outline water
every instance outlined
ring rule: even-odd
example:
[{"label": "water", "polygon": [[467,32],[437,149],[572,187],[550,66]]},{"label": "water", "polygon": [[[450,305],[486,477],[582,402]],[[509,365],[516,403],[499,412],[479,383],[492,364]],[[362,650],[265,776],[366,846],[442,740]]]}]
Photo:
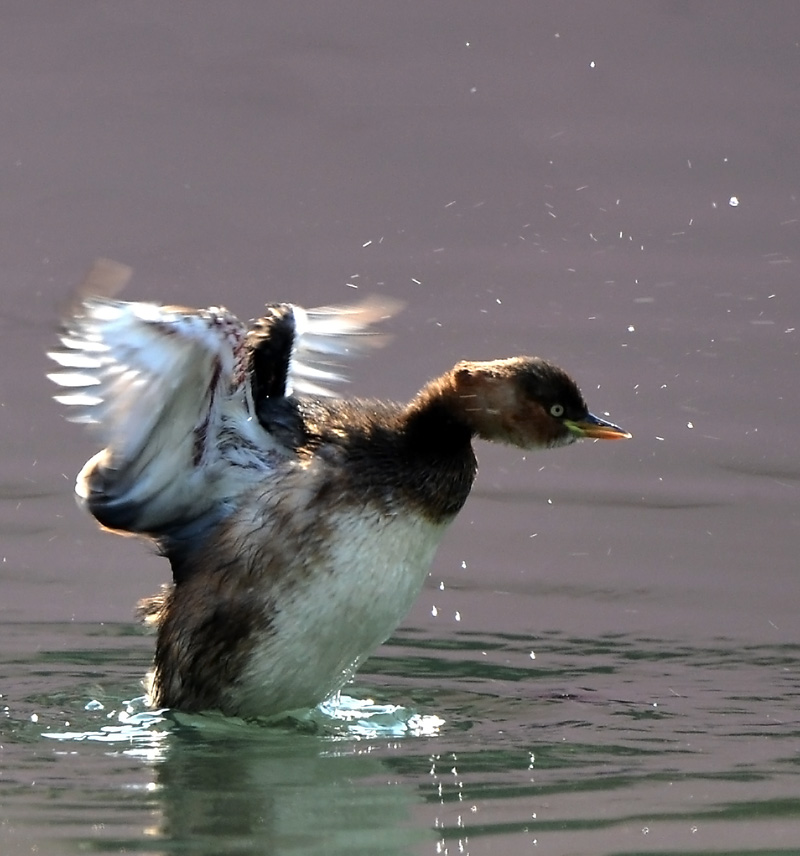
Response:
[{"label": "water", "polygon": [[[161,4],[43,3],[6,9],[0,33],[0,173],[3,183],[0,421],[4,438],[0,489],[0,853],[401,854],[792,854],[800,852],[798,542],[797,378],[800,295],[797,286],[800,13],[794,3],[472,3],[202,3],[191,10]],[[144,710],[139,696],[154,641],[131,622],[136,600],[157,590],[169,569],[141,543],[100,533],[71,501],[73,475],[95,450],[89,438],[62,420],[44,375],[58,307],[98,254],[133,265],[130,297],[202,306],[222,302],[248,318],[268,299],[321,304],[378,292],[406,301],[389,346],[353,367],[353,392],[404,399],[453,362],[532,352],[559,361],[579,379],[591,408],[632,431],[634,440],[532,454],[481,445],[477,487],[439,552],[426,587],[406,621],[329,709],[268,724]]]},{"label": "water", "polygon": [[536,847],[558,853],[793,852],[800,830],[797,808],[797,644],[740,646],[721,638],[701,647],[684,641],[610,634],[599,637],[572,636],[555,631],[538,639],[539,657],[531,660],[530,637],[457,631],[439,638],[414,627],[401,632],[347,692],[363,699],[374,690],[398,703],[358,707],[352,698],[327,711],[264,726],[226,718],[143,711],[141,701],[120,698],[136,681],[140,643],[133,627],[53,624],[10,629],[23,650],[45,637],[63,646],[28,658],[3,656],[3,671],[23,696],[10,698],[0,733],[4,749],[4,840],[9,843],[36,840],[41,852],[131,852],[152,853],[325,852],[489,852],[498,847],[520,852]]}]

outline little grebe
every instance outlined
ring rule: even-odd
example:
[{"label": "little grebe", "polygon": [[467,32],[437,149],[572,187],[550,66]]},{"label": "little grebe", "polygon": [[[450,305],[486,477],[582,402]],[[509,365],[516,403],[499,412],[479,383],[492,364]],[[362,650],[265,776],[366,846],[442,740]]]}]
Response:
[{"label": "little grebe", "polygon": [[431,382],[408,404],[331,397],[327,384],[340,379],[331,361],[379,341],[366,331],[395,307],[371,300],[359,306],[308,310],[289,304],[274,304],[249,327],[223,308],[199,310],[119,301],[103,295],[103,280],[127,280],[128,270],[105,262],[96,268],[61,330],[62,349],[49,355],[63,368],[49,377],[70,391],[55,398],[74,409],[73,421],[91,424],[105,448],[86,463],[77,479],[77,497],[105,528],[148,536],[171,562],[174,583],[140,605],[145,621],[157,627],[157,645],[148,689],[151,705],[191,711],[218,710],[230,715],[259,716],[315,706],[339,689],[403,618],[421,588],[443,533],[465,503],[476,473],[473,437],[529,449],[567,445],[583,438],[624,439],[630,434],[590,413],[575,382],[560,367],[528,355],[485,362],[464,361]]}]

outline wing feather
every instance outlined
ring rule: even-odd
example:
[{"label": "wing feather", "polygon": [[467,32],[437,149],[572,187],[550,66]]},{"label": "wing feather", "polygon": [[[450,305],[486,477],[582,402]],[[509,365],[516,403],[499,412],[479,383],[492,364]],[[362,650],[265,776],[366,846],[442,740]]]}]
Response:
[{"label": "wing feather", "polygon": [[223,309],[181,310],[144,303],[129,303],[101,298],[84,298],[77,313],[67,320],[61,338],[63,349],[48,354],[63,369],[47,375],[55,383],[70,390],[55,397],[57,401],[75,409],[67,415],[70,420],[93,425],[100,439],[120,462],[132,459],[153,441],[157,425],[165,431],[159,445],[179,446],[203,423],[209,442],[213,442],[218,399],[228,393],[244,338],[244,326]]},{"label": "wing feather", "polygon": [[306,309],[288,304],[276,305],[249,329],[223,307],[198,310],[119,300],[109,294],[126,282],[131,270],[110,262],[98,262],[72,304],[60,332],[61,348],[48,354],[59,368],[47,376],[64,390],[54,398],[67,407],[69,420],[89,425],[105,448],[84,466],[75,488],[80,498],[101,523],[110,528],[158,535],[174,532],[215,514],[252,480],[264,478],[274,465],[275,456],[289,453],[251,417],[254,396],[333,395],[331,385],[345,380],[339,361],[385,342],[369,328],[397,311],[398,303],[372,298],[356,306]]},{"label": "wing feather", "polygon": [[[101,523],[112,528],[151,533],[207,512],[217,499],[207,488],[213,476],[213,458],[217,456],[222,413],[242,384],[245,326],[225,309],[192,310],[138,302],[125,302],[84,290],[72,303],[60,333],[61,349],[48,354],[60,368],[47,376],[65,391],[54,398],[69,408],[68,419],[88,425],[106,448],[83,466],[75,491]],[[87,283],[96,287],[98,276],[89,276]],[[238,398],[244,411],[241,389]]]},{"label": "wing feather", "polygon": [[295,339],[290,363],[286,394],[334,396],[336,392],[328,385],[347,381],[341,370],[341,359],[361,354],[370,349],[381,347],[386,343],[387,337],[373,330],[374,325],[391,317],[402,307],[401,302],[382,297],[369,297],[360,304],[345,306],[325,306],[306,310],[294,305]]}]

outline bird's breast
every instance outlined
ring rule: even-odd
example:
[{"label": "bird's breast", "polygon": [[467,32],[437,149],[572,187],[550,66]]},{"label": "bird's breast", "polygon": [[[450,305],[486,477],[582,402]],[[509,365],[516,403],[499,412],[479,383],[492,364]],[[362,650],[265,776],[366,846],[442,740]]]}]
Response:
[{"label": "bird's breast", "polygon": [[447,524],[433,523],[420,514],[397,512],[388,515],[383,509],[366,507],[332,512],[321,522],[326,536],[317,542],[309,536],[306,551],[301,546],[294,558],[298,574],[287,574],[273,589],[274,610],[270,630],[253,648],[239,688],[238,709],[263,712],[272,708],[285,710],[315,705],[340,688],[360,662],[392,633],[419,593]]}]

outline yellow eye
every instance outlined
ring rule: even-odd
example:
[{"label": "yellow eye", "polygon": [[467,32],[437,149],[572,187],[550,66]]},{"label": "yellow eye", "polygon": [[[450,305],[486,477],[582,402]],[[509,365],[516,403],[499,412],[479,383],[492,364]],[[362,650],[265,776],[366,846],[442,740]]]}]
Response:
[{"label": "yellow eye", "polygon": [[564,409],[563,405],[559,404],[554,404],[550,407],[549,411],[552,416],[556,418],[561,418],[564,414]]}]

